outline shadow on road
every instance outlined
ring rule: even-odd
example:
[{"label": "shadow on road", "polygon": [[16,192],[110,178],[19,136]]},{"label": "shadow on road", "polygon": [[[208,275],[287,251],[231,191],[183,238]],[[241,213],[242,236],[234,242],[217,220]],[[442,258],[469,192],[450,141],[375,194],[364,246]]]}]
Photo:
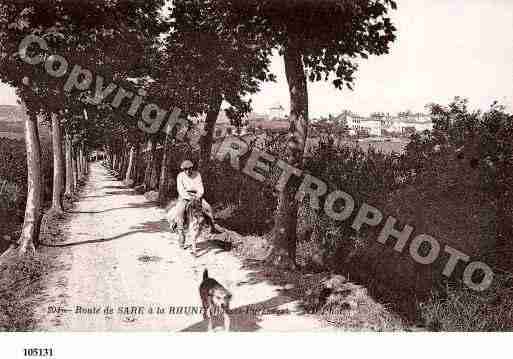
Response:
[{"label": "shadow on road", "polygon": [[[162,219],[159,219],[161,220],[144,222],[130,228],[136,230],[147,233],[155,233],[168,232],[170,231],[169,224],[166,220]],[[155,205],[151,205],[152,207]]]},{"label": "shadow on road", "polygon": [[122,185],[118,185],[120,186],[104,186],[100,188],[102,189],[126,189],[129,187]]},{"label": "shadow on road", "polygon": [[110,196],[113,196],[113,194],[104,194],[102,195],[83,196],[80,196],[80,199],[98,198],[102,198]]},{"label": "shadow on road", "polygon": [[97,211],[70,211],[67,213],[76,214],[98,214],[110,212],[118,210],[129,209],[133,209],[150,208],[155,207],[153,203],[138,203],[128,204],[128,206],[115,208],[110,208],[105,210]]},{"label": "shadow on road", "polygon": [[[206,234],[204,233],[198,241],[197,246],[198,253],[195,257],[201,257],[213,251],[217,251],[214,254],[231,251],[232,249],[232,243],[215,238],[216,236],[212,234]],[[168,220],[163,219],[155,221],[150,221],[139,224],[130,228],[131,229],[136,230],[147,233],[171,233]]]},{"label": "shadow on road", "polygon": [[[295,272],[281,271],[267,267],[263,261],[255,260],[244,260],[242,270],[249,270],[246,281],[237,283],[237,287],[246,286],[253,286],[263,283],[270,285],[277,286],[276,292],[276,296],[267,300],[231,309],[231,331],[242,332],[250,332],[258,330],[262,328],[260,324],[266,315],[283,316],[292,315],[280,306],[294,302],[294,315],[302,316],[311,312],[312,309],[310,304],[303,301],[304,295],[304,288],[311,288],[314,283],[318,283],[324,274],[320,273],[305,277],[301,273]],[[207,331],[207,321],[203,320],[186,328],[181,331],[188,332],[196,332]],[[237,297],[237,290],[235,289],[232,294]]]},{"label": "shadow on road", "polygon": [[228,252],[232,250],[232,243],[224,241],[217,239],[208,239],[197,243],[197,247],[198,253],[195,257],[201,257],[213,251],[217,251],[213,254],[220,254],[218,253]]},{"label": "shadow on road", "polygon": [[[253,332],[261,329],[260,323],[261,323],[266,312],[270,312],[282,305],[292,302],[293,299],[281,296],[277,296],[267,300],[231,309],[230,313],[231,325],[230,331],[237,332]],[[180,331],[183,332],[206,332],[208,323],[207,320],[203,320]]]},{"label": "shadow on road", "polygon": [[69,247],[73,246],[89,244],[102,243],[111,241],[123,238],[123,237],[131,235],[137,233],[144,233],[145,231],[136,230],[136,231],[127,232],[113,237],[96,239],[77,242],[74,242],[62,244],[40,244],[41,246],[46,247],[51,247],[55,248],[64,247]]},{"label": "shadow on road", "polygon": [[135,191],[128,189],[127,190],[113,191],[108,191],[104,193],[107,195],[138,195]]}]

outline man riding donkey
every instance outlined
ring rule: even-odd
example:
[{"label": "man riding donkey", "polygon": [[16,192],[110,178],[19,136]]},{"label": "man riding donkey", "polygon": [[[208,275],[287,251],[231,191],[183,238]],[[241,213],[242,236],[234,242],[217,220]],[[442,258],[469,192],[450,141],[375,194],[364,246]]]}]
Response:
[{"label": "man riding donkey", "polygon": [[171,229],[175,223],[179,238],[179,243],[181,248],[185,248],[185,236],[184,225],[187,206],[194,200],[200,200],[203,213],[209,224],[211,229],[211,233],[222,233],[216,229],[212,208],[203,197],[204,191],[204,187],[200,173],[194,169],[194,164],[189,160],[184,160],[179,168],[183,171],[177,175],[177,185],[178,199],[173,207],[168,211],[168,218],[171,224]]}]

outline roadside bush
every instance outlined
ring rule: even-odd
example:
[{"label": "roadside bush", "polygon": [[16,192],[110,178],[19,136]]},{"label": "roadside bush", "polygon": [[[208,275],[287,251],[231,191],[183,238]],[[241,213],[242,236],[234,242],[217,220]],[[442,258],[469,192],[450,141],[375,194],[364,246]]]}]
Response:
[{"label": "roadside bush", "polygon": [[34,330],[34,304],[31,300],[33,293],[40,290],[41,284],[40,280],[46,274],[48,265],[44,255],[38,254],[32,257],[12,258],[0,266],[0,307],[0,332],[7,331],[29,331]]},{"label": "roadside bush", "polygon": [[[321,201],[319,210],[311,209],[308,197],[301,205],[299,220],[300,233],[311,232],[311,236],[300,235],[300,238],[306,241],[310,241],[310,245],[318,248],[317,252],[321,251],[324,265],[332,268],[339,266],[342,257],[351,257],[354,251],[362,246],[364,233],[358,233],[350,227],[355,214],[360,205],[365,202],[378,206],[383,203],[387,193],[393,192],[403,184],[398,179],[406,177],[407,173],[401,166],[398,154],[394,153],[389,154],[376,151],[371,147],[367,153],[360,148],[346,147],[320,146],[305,163],[305,170],[309,173],[325,182],[328,186],[328,192],[336,190],[344,191],[352,196],[355,201],[355,210],[352,217],[342,222],[331,219],[324,211],[324,201]],[[308,256],[298,253],[305,261]]]},{"label": "roadside bush", "polygon": [[[0,168],[0,181],[6,181],[12,185],[17,187],[16,205],[23,209],[25,205],[27,182],[27,174],[26,151],[24,141],[0,138],[0,162],[2,165]],[[41,146],[41,159],[43,183],[43,200],[51,199],[53,174],[53,162],[51,148],[51,143],[42,141]]]},{"label": "roadside bush", "polygon": [[420,316],[425,324],[427,329],[434,331],[509,331],[513,330],[513,298],[511,298],[511,290],[513,290],[513,281],[511,275],[501,275],[496,278],[492,289],[483,294],[478,294],[471,290],[460,285],[447,286],[443,296],[432,294],[428,300],[419,305]]},{"label": "roadside bush", "polygon": [[17,185],[9,182],[5,180],[5,181],[0,182],[0,209],[6,209],[15,208],[17,203],[20,203],[18,198],[20,194]]},{"label": "roadside bush", "polygon": [[[486,114],[470,114],[460,103],[445,109],[437,106],[436,114],[445,113],[448,120],[436,125],[434,132],[414,135],[400,162],[406,179],[400,187],[387,192],[380,208],[385,216],[391,215],[398,219],[397,228],[401,228],[407,223],[416,229],[410,238],[418,234],[425,233],[435,237],[441,245],[442,251],[446,244],[470,256],[471,260],[481,260],[495,268],[511,269],[511,240],[513,217],[512,192],[511,116],[494,107]],[[503,330],[505,326],[511,329],[512,321],[506,316],[502,322],[497,315],[507,315],[504,305],[498,306],[480,298],[489,298],[498,295],[496,286],[479,295],[463,288],[460,280],[464,266],[458,266],[450,280],[441,274],[449,255],[442,255],[431,265],[424,266],[413,261],[406,248],[401,254],[392,249],[393,243],[385,245],[376,242],[379,229],[365,233],[365,244],[348,253],[346,248],[340,252],[340,269],[349,273],[356,279],[366,283],[373,293],[385,301],[395,303],[396,308],[411,319],[421,320],[434,328],[438,326],[446,330]],[[475,318],[479,318],[481,325],[476,325]],[[420,311],[419,302],[425,302]]]},{"label": "roadside bush", "polygon": [[[509,269],[504,257],[511,257],[511,246],[513,216],[512,155],[512,117],[496,107],[484,114],[468,114],[458,105],[452,111],[457,120],[451,123],[459,128],[443,131],[437,128],[432,132],[413,135],[405,153],[388,155],[370,150],[367,154],[358,149],[319,148],[305,166],[313,175],[324,180],[331,190],[338,188],[355,197],[356,209],[364,201],[381,210],[385,218],[391,215],[398,219],[396,229],[408,224],[415,228],[410,238],[422,233],[436,237],[443,249],[446,244],[465,253],[473,260],[481,260],[496,268]],[[498,313],[505,315],[506,306],[494,306],[485,301],[476,301],[467,312],[462,309],[474,298],[468,289],[460,291],[463,266],[458,266],[449,280],[441,274],[449,255],[443,255],[431,265],[420,265],[410,257],[407,245],[401,254],[393,250],[394,239],[384,245],[376,242],[381,226],[374,229],[363,229],[357,234],[350,226],[355,215],[342,223],[334,222],[321,211],[312,211],[305,203],[299,220],[312,229],[309,241],[298,245],[298,256],[303,263],[310,260],[341,272],[366,285],[371,293],[382,301],[393,304],[395,309],[409,319],[422,321],[431,326],[428,316],[435,316],[436,308],[445,308],[458,314],[451,316],[439,310],[436,321],[446,330],[467,330],[473,326],[473,315],[478,316],[485,324],[473,327],[485,330],[500,329],[513,324],[510,319],[500,322]],[[483,293],[481,298],[497,295],[495,286]],[[418,310],[422,301],[424,310]],[[472,308],[476,313],[468,315]]]},{"label": "roadside bush", "polygon": [[[23,220],[27,190],[27,175],[26,152],[24,141],[0,138],[0,181],[0,236],[16,234]],[[52,195],[53,165],[51,146],[48,142],[42,141],[41,146],[42,150],[41,159],[43,181],[42,188],[42,195],[43,203],[50,200]],[[0,252],[6,249],[6,243],[0,243]]]}]

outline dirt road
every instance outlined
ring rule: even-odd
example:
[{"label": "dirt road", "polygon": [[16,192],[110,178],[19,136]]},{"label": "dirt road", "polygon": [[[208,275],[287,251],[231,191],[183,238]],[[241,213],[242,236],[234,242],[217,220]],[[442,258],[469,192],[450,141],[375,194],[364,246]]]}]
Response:
[{"label": "dirt road", "polygon": [[[211,245],[206,240],[198,246],[201,250],[198,257],[193,257],[189,252],[179,249],[175,235],[170,233],[162,210],[147,201],[142,195],[138,195],[108,174],[107,170],[98,164],[92,164],[89,179],[67,225],[67,240],[47,250],[57,251],[61,269],[48,277],[36,311],[37,330],[48,331],[206,331],[206,324],[197,310],[201,305],[198,289],[203,271],[206,267],[210,274],[228,288],[233,294],[231,305],[239,314],[232,318],[232,331],[305,331],[332,330],[313,316],[301,313],[297,302],[282,294],[282,288],[261,280],[255,281],[250,269],[244,268],[243,263],[229,252]],[[290,314],[274,314],[281,310],[288,310]]]}]

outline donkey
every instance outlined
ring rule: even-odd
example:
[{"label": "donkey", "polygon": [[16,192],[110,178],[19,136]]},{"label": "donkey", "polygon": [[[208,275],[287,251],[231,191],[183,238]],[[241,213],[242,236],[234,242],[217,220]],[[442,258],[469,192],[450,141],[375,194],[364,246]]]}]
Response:
[{"label": "donkey", "polygon": [[197,240],[203,228],[207,225],[205,215],[203,211],[202,203],[201,199],[193,199],[186,205],[184,227],[187,228],[187,233],[191,238],[192,250],[193,254],[196,254],[196,246]]}]

